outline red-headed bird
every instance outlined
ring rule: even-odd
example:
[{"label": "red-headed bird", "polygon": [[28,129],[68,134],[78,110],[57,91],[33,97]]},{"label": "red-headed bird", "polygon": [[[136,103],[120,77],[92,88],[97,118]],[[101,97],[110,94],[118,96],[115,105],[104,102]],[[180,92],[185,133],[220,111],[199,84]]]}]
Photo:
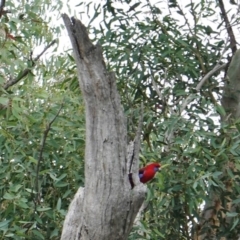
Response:
[{"label": "red-headed bird", "polygon": [[139,177],[141,182],[144,183],[145,183],[151,180],[155,176],[156,172],[160,170],[161,168],[161,167],[160,163],[152,163],[144,167],[139,170]]}]

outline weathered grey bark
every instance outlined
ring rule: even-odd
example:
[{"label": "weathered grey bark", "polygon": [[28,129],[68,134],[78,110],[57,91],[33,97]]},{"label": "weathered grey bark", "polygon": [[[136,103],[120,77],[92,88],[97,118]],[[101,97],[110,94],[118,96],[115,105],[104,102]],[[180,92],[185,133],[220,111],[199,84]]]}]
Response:
[{"label": "weathered grey bark", "polygon": [[240,116],[240,50],[237,50],[231,61],[227,74],[227,78],[225,82],[224,93],[222,100],[222,104],[225,109],[226,113],[226,118],[225,120],[233,119],[234,120],[238,119]]},{"label": "weathered grey bark", "polygon": [[[104,62],[100,45],[93,45],[88,36],[86,29],[80,21],[76,19],[71,19],[64,13],[63,18],[66,27],[73,47],[73,51],[77,67],[79,83],[85,101],[86,113],[86,138],[85,161],[85,186],[84,191],[81,187],[76,194],[71,204],[63,226],[62,235],[61,240],[74,240],[78,239],[87,240],[119,240],[127,239],[137,213],[143,202],[146,190],[145,186],[139,182],[137,174],[138,170],[138,157],[139,151],[140,133],[138,133],[135,143],[127,147],[127,136],[124,116],[116,86],[114,75],[107,72]],[[130,163],[133,158],[134,160],[133,169],[136,186],[132,191],[128,178],[128,174]]]},{"label": "weathered grey bark", "polygon": [[[231,220],[225,216],[226,211],[236,211],[236,209],[232,207],[232,199],[226,195],[223,203],[219,193],[211,189],[210,196],[211,201],[210,201],[205,204],[204,210],[202,216],[203,220],[199,227],[200,227],[200,231],[195,235],[194,240],[198,240],[209,239],[217,239],[216,234],[218,227],[220,227],[220,220],[219,215],[221,215],[221,221],[225,220],[226,224]],[[222,105],[226,113],[225,116],[222,116],[222,121],[228,122],[230,123],[235,120],[239,119],[240,115],[240,50],[237,50],[233,57],[228,69],[226,78],[222,100]],[[225,177],[225,192],[232,193],[232,179],[230,177],[226,178],[226,169],[229,168],[234,172],[236,171],[234,163],[230,161],[223,166],[221,178]],[[205,229],[211,230],[206,233],[202,233],[202,229]],[[221,240],[226,240],[226,237],[222,237]]]}]

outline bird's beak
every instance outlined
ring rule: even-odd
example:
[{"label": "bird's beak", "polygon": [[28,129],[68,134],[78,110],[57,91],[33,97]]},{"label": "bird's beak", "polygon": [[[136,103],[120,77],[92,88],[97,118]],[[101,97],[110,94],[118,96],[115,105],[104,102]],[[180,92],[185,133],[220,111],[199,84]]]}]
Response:
[{"label": "bird's beak", "polygon": [[161,168],[160,166],[159,171],[164,168],[170,165],[171,164],[163,164],[165,165],[161,165]]}]

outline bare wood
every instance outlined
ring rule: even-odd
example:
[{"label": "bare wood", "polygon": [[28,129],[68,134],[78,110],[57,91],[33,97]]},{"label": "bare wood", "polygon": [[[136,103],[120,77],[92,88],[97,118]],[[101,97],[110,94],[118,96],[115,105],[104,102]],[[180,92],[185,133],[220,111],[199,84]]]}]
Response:
[{"label": "bare wood", "polygon": [[225,7],[223,1],[224,0],[218,0],[220,9],[222,14],[222,17],[225,23],[226,28],[230,41],[230,45],[232,52],[233,55],[237,50],[237,43],[232,27],[228,18],[227,11],[226,13]]},{"label": "bare wood", "polygon": [[240,89],[240,74],[239,62],[240,60],[240,50],[237,50],[233,57],[228,69],[227,76],[227,81],[225,81],[224,91],[222,99],[222,105],[227,113],[227,117],[228,115],[232,116],[228,119],[239,119],[240,117],[240,106],[239,101],[240,103],[240,97],[239,93]]},{"label": "bare wood", "polygon": [[[87,30],[79,20],[72,18],[71,21],[66,14],[63,14],[63,19],[69,35],[73,48],[74,57],[77,65],[79,83],[85,101],[86,115],[86,138],[85,161],[85,180],[84,197],[83,190],[79,190],[81,194],[76,194],[70,207],[64,223],[61,240],[71,240],[75,239],[88,240],[119,240],[127,239],[138,211],[142,204],[146,190],[145,186],[139,182],[132,191],[128,178],[128,167],[130,166],[131,154],[127,153],[127,135],[124,115],[117,90],[114,74],[107,72],[104,62],[100,45],[93,45],[88,36]],[[135,158],[138,158],[138,147],[140,143],[140,138],[135,140],[133,152]]]},{"label": "bare wood", "polygon": [[196,88],[197,91],[200,91],[205,82],[213,75],[217,72],[222,70],[226,68],[227,67],[227,63],[221,65],[218,63],[215,67],[204,76],[198,84]]}]

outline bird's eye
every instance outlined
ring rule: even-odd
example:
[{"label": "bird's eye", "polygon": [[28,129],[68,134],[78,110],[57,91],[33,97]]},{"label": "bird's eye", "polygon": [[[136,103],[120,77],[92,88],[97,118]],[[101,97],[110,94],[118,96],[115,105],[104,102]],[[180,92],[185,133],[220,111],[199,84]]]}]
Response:
[{"label": "bird's eye", "polygon": [[159,171],[159,167],[154,167],[154,171],[156,172]]}]

